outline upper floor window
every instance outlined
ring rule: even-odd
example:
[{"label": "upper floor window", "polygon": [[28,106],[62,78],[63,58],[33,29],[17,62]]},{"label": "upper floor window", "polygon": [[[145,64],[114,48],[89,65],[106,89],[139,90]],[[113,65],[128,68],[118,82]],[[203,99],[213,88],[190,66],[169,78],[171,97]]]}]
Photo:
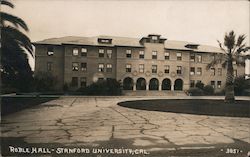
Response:
[{"label": "upper floor window", "polygon": [[104,63],[103,65],[102,63],[98,65],[98,71],[100,72],[104,72]]},{"label": "upper floor window", "polygon": [[211,81],[211,85],[214,89],[215,87],[215,81]]},{"label": "upper floor window", "polygon": [[202,61],[202,55],[201,54],[197,54],[197,62],[201,63]]},{"label": "upper floor window", "polygon": [[220,90],[222,83],[221,81],[217,81],[217,88],[219,88]]},{"label": "upper floor window", "polygon": [[109,72],[112,72],[112,64],[107,64],[107,70],[105,71]]},{"label": "upper floor window", "polygon": [[190,61],[194,62],[195,60],[195,53],[190,53]]},{"label": "upper floor window", "polygon": [[78,71],[79,70],[79,66],[78,62],[73,62],[72,65],[72,70],[74,71]]},{"label": "upper floor window", "polygon": [[76,56],[80,53],[79,52],[78,48],[74,48],[72,52],[73,57],[74,56]]},{"label": "upper floor window", "polygon": [[218,68],[218,75],[221,76],[222,76],[222,68]]},{"label": "upper floor window", "polygon": [[85,48],[81,48],[81,55],[82,57],[86,57],[87,55],[87,49]]},{"label": "upper floor window", "polygon": [[78,77],[72,77],[71,83],[72,87],[78,87]]},{"label": "upper floor window", "polygon": [[152,65],[152,73],[157,73],[157,65]]},{"label": "upper floor window", "polygon": [[126,50],[126,56],[127,58],[131,58],[132,56],[132,51],[130,50]]},{"label": "upper floor window", "polygon": [[202,69],[203,68],[199,67],[197,69],[197,75],[202,75]]},{"label": "upper floor window", "polygon": [[82,87],[86,87],[87,85],[87,81],[86,77],[81,77],[80,80],[80,86]]},{"label": "upper floor window", "polygon": [[139,51],[139,57],[140,59],[144,59],[144,51]]},{"label": "upper floor window", "polygon": [[211,56],[211,60],[214,61],[215,59],[215,55],[213,53]]},{"label": "upper floor window", "polygon": [[126,64],[126,72],[131,72],[131,64]]},{"label": "upper floor window", "polygon": [[181,52],[177,52],[176,54],[177,56],[177,60],[182,60],[182,53]]},{"label": "upper floor window", "polygon": [[211,71],[211,75],[214,76],[215,76],[215,68],[211,68],[210,71]]},{"label": "upper floor window", "polygon": [[54,47],[53,46],[49,46],[47,49],[47,55],[50,56],[54,55]]},{"label": "upper floor window", "polygon": [[164,54],[165,58],[165,60],[169,60],[170,58],[170,53],[169,52],[165,52]]},{"label": "upper floor window", "polygon": [[177,66],[177,74],[182,74],[182,66]]},{"label": "upper floor window", "polygon": [[157,59],[157,51],[152,51],[152,59]]},{"label": "upper floor window", "polygon": [[164,72],[168,74],[170,71],[170,66],[169,65],[165,65],[164,68]]},{"label": "upper floor window", "polygon": [[107,50],[107,58],[112,58],[112,50]]},{"label": "upper floor window", "polygon": [[52,67],[53,63],[51,62],[47,62],[47,71],[52,71]]},{"label": "upper floor window", "polygon": [[87,69],[87,63],[81,63],[81,71],[85,71],[86,73]]},{"label": "upper floor window", "polygon": [[156,36],[152,36],[152,40],[158,40],[158,37]]},{"label": "upper floor window", "polygon": [[195,67],[190,67],[190,75],[194,75],[195,73]]},{"label": "upper floor window", "polygon": [[99,57],[102,58],[104,57],[104,49],[99,49]]},{"label": "upper floor window", "polygon": [[144,64],[139,64],[139,71],[140,73],[144,73]]}]

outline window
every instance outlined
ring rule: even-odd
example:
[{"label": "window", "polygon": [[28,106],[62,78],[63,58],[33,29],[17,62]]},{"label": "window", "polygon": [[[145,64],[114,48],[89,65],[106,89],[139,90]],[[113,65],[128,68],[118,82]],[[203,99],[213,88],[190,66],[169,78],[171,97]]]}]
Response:
[{"label": "window", "polygon": [[104,72],[104,64],[99,64],[98,67],[98,71],[100,72]]},{"label": "window", "polygon": [[126,72],[131,72],[131,64],[126,64]]},{"label": "window", "polygon": [[165,65],[164,68],[164,72],[168,74],[169,74],[170,70],[170,66],[169,65]]},{"label": "window", "polygon": [[181,66],[177,66],[177,74],[182,74],[182,67]]},{"label": "window", "polygon": [[211,81],[211,85],[214,89],[215,87],[215,81]]},{"label": "window", "polygon": [[139,51],[139,57],[140,59],[144,59],[144,51]]},{"label": "window", "polygon": [[82,87],[86,87],[87,83],[86,77],[81,77],[80,80],[80,86]]},{"label": "window", "polygon": [[177,60],[182,60],[182,53],[178,52],[177,52],[176,56],[177,54]]},{"label": "window", "polygon": [[87,69],[87,63],[81,63],[81,71],[85,71],[86,73]]},{"label": "window", "polygon": [[85,48],[81,48],[81,55],[82,57],[86,57],[87,55],[87,49]]},{"label": "window", "polygon": [[152,73],[157,73],[157,65],[152,65]]},{"label": "window", "polygon": [[165,52],[164,54],[165,58],[165,60],[169,60],[170,58],[170,53],[169,52]]},{"label": "window", "polygon": [[152,59],[157,59],[157,51],[152,51]]},{"label": "window", "polygon": [[232,64],[235,65],[238,63],[236,61],[232,61]]},{"label": "window", "polygon": [[237,77],[237,70],[234,70],[233,73],[234,77]]},{"label": "window", "polygon": [[195,73],[195,67],[190,67],[190,75],[194,75]]},{"label": "window", "polygon": [[152,36],[152,40],[157,40],[159,38],[156,36]]},{"label": "window", "polygon": [[210,70],[211,72],[211,76],[215,76],[215,68],[211,68]]},{"label": "window", "polygon": [[197,73],[196,71],[197,75],[202,75],[202,69],[203,68],[199,67],[197,69]]},{"label": "window", "polygon": [[139,71],[140,73],[144,73],[144,64],[139,64]]},{"label": "window", "polygon": [[53,46],[49,46],[47,49],[47,55],[50,56],[54,55],[54,50]]},{"label": "window", "polygon": [[99,49],[99,57],[102,58],[104,57],[104,49]]},{"label": "window", "polygon": [[202,62],[202,55],[201,54],[197,54],[197,62],[200,63]]},{"label": "window", "polygon": [[112,50],[107,50],[107,58],[112,58]]},{"label": "window", "polygon": [[71,83],[72,87],[78,87],[78,77],[72,77],[72,79]]},{"label": "window", "polygon": [[194,62],[195,60],[195,54],[194,53],[190,53],[190,61]]},{"label": "window", "polygon": [[130,50],[126,50],[126,56],[127,58],[131,58],[132,56],[132,51]]},{"label": "window", "polygon": [[107,64],[107,70],[105,71],[109,72],[112,72],[112,64]]},{"label": "window", "polygon": [[221,81],[217,81],[217,88],[219,88],[220,90],[222,82]]},{"label": "window", "polygon": [[79,52],[78,48],[74,48],[72,52],[73,56],[77,56]]},{"label": "window", "polygon": [[47,62],[47,71],[52,71],[52,67],[53,63],[51,62]]},{"label": "window", "polygon": [[195,80],[190,80],[190,86],[191,88],[195,87]]},{"label": "window", "polygon": [[218,68],[218,75],[221,76],[222,76],[222,68]]},{"label": "window", "polygon": [[100,77],[99,79],[98,77],[98,82],[103,82],[104,80],[104,78]]},{"label": "window", "polygon": [[79,69],[79,64],[77,62],[73,62],[72,65],[72,70],[74,71],[78,71]]},{"label": "window", "polygon": [[213,53],[211,56],[211,60],[214,61],[215,59],[215,55]]}]

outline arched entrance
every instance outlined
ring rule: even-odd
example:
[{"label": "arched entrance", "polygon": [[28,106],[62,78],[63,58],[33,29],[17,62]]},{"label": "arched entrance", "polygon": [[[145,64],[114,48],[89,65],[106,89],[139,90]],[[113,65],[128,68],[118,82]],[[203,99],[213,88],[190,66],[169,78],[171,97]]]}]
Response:
[{"label": "arched entrance", "polygon": [[146,90],[146,80],[143,78],[138,78],[136,84],[136,90]]},{"label": "arched entrance", "polygon": [[165,78],[162,82],[162,90],[171,90],[171,80],[167,78]]},{"label": "arched entrance", "polygon": [[129,77],[126,77],[123,81],[123,89],[126,90],[133,90],[133,79]]},{"label": "arched entrance", "polygon": [[149,83],[149,90],[158,90],[159,87],[159,83],[158,79],[154,78],[152,78]]},{"label": "arched entrance", "polygon": [[181,79],[176,79],[175,82],[174,86],[174,90],[183,90],[183,80]]}]

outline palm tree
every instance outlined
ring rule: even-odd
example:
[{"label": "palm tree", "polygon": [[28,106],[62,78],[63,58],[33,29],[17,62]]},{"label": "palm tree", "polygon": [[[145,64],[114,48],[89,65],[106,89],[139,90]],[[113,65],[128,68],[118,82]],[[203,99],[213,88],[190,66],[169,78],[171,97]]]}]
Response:
[{"label": "palm tree", "polygon": [[214,66],[215,64],[222,63],[222,67],[227,69],[226,79],[225,94],[225,102],[232,103],[235,101],[234,88],[234,75],[233,62],[236,62],[237,66],[244,66],[245,64],[245,59],[246,55],[242,54],[247,50],[247,48],[244,42],[245,38],[245,35],[239,35],[236,42],[236,36],[233,30],[228,33],[226,33],[224,38],[224,42],[223,44],[219,41],[218,41],[220,48],[224,53],[223,55],[217,55],[213,61],[207,66],[208,69]]},{"label": "palm tree", "polygon": [[[0,11],[0,18],[1,40],[0,38],[1,46],[1,68],[0,66],[1,74],[2,84],[9,87],[13,88],[17,88],[17,89],[21,87],[25,85],[24,81],[32,77],[32,72],[28,62],[28,58],[26,52],[27,52],[33,56],[33,50],[32,45],[30,40],[25,33],[29,31],[29,30],[25,22],[20,18],[7,13]],[[1,6],[5,6],[9,7],[14,8],[13,4],[7,0],[0,0]]]}]

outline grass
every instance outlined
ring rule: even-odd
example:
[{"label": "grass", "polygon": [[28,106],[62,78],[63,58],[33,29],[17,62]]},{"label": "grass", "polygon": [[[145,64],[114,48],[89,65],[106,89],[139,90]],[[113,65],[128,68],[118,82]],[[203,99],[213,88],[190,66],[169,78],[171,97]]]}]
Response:
[{"label": "grass", "polygon": [[42,103],[48,102],[48,101],[56,99],[56,97],[31,97],[33,96],[27,97],[13,97],[9,96],[11,97],[2,97],[1,100],[1,116],[7,115],[11,113],[12,113],[28,108],[38,105]]},{"label": "grass", "polygon": [[237,101],[233,104],[228,104],[223,101],[225,100],[211,100],[203,99],[197,100],[199,99],[191,100],[185,100],[165,99],[162,99],[158,100],[146,100],[132,101],[122,102],[118,104],[120,106],[137,109],[152,111],[168,112],[179,113],[191,114],[202,115],[220,116],[237,117],[250,117],[250,101]]}]

